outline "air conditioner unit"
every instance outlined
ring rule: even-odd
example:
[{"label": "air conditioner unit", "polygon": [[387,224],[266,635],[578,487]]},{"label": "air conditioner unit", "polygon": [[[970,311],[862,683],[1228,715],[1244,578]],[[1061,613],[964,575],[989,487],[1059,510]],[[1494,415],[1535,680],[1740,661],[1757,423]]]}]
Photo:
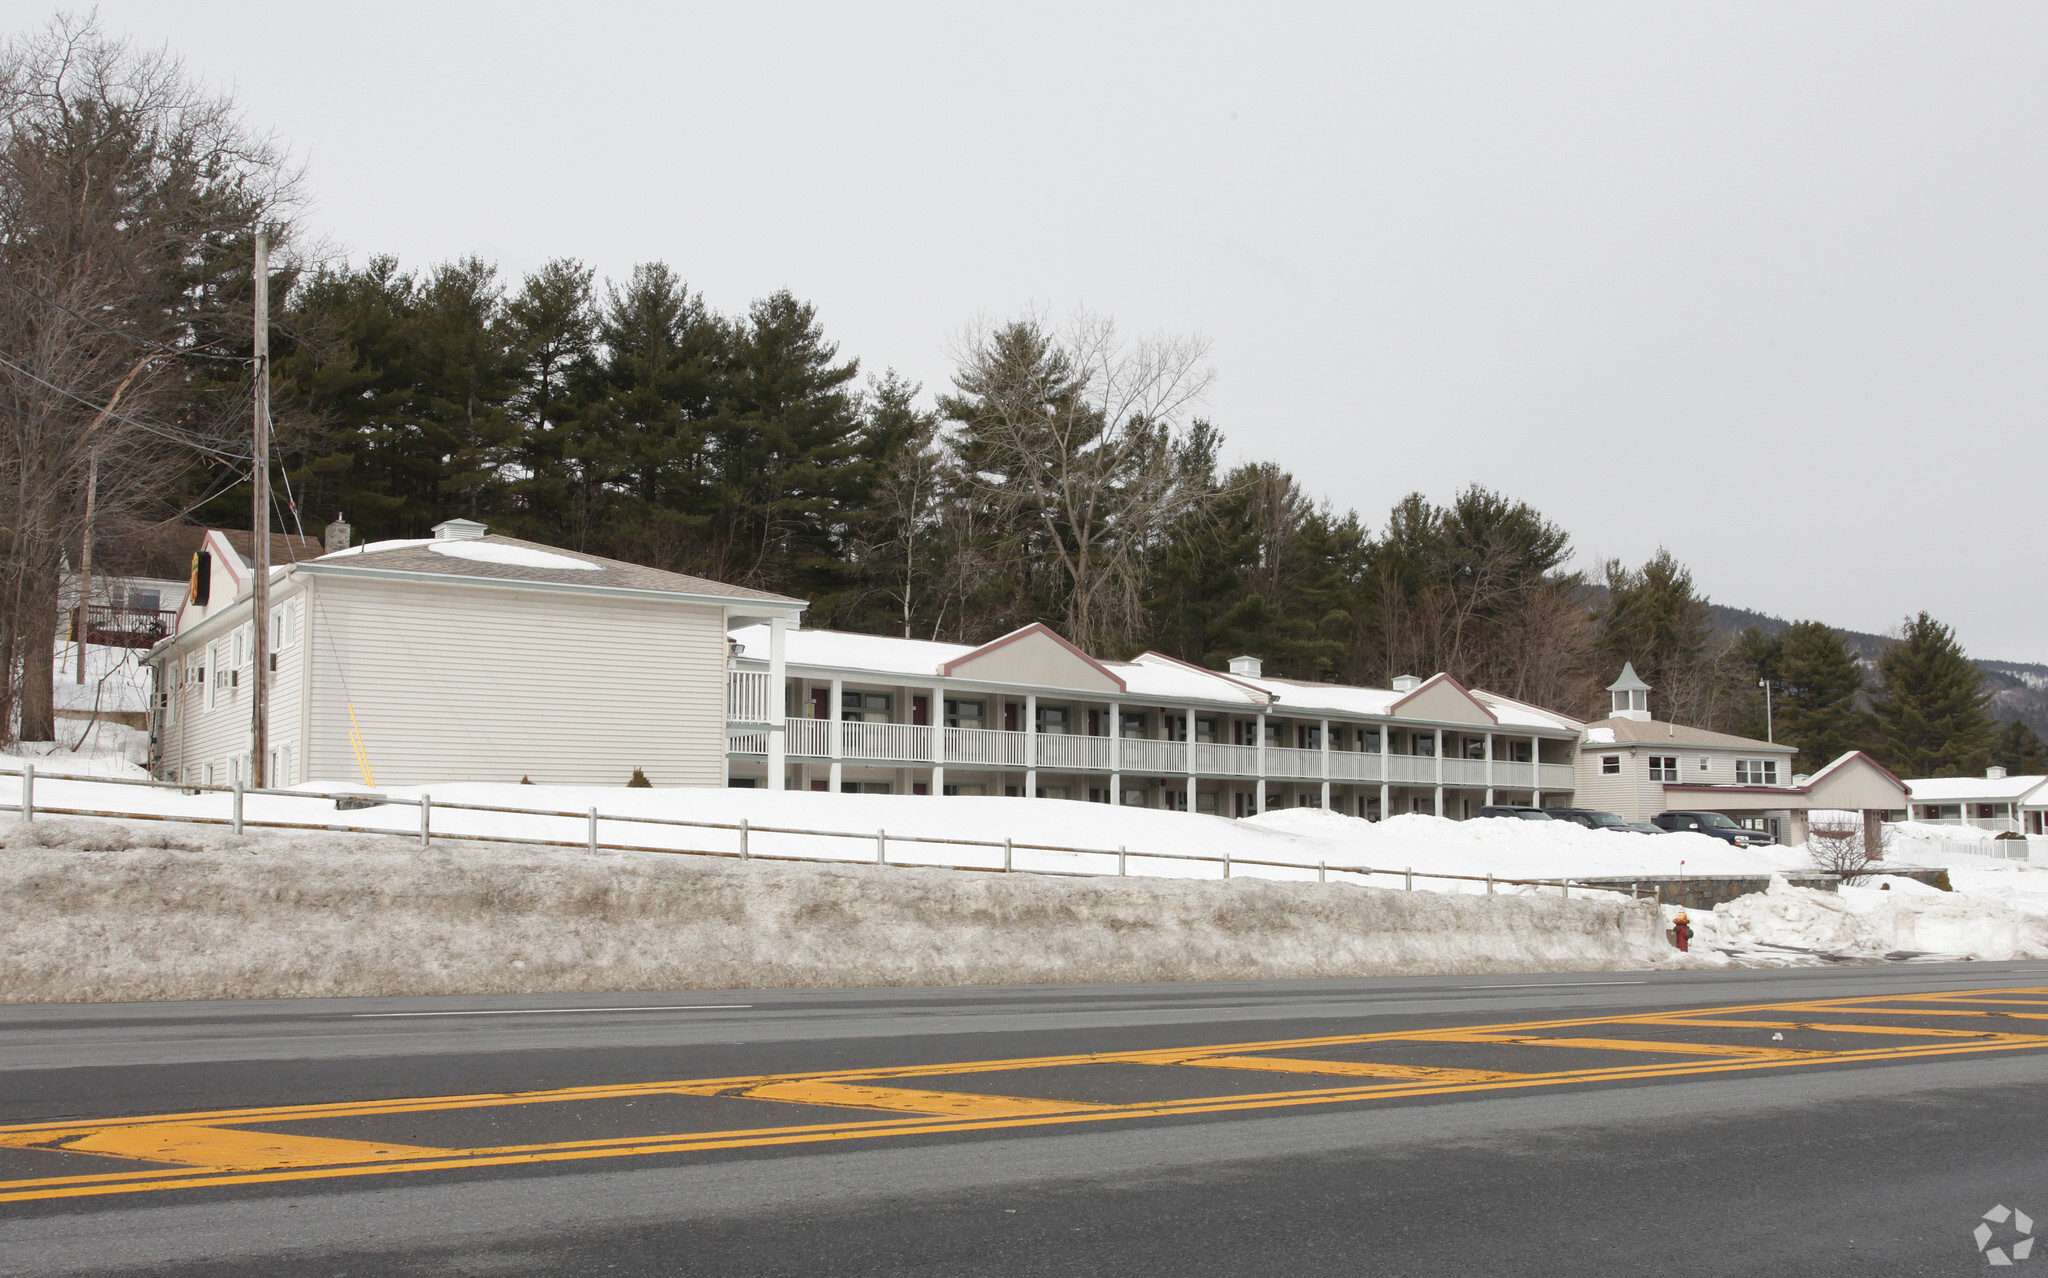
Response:
[{"label": "air conditioner unit", "polygon": [[230,671],[228,675],[228,686],[231,688],[239,688],[239,671]]}]

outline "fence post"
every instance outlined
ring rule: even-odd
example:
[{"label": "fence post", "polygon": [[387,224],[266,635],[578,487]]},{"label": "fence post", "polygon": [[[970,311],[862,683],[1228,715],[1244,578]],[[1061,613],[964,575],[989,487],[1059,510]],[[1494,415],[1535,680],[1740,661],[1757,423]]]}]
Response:
[{"label": "fence post", "polygon": [[1405,890],[1412,891],[1414,874],[1412,866],[1406,869],[1405,874]]},{"label": "fence post", "polygon": [[739,833],[739,851],[741,859],[750,859],[749,838],[749,820],[743,817],[740,822]]},{"label": "fence post", "polygon": [[1318,865],[1318,883],[1327,882],[1326,873],[1326,862],[1319,860]]},{"label": "fence post", "polygon": [[598,850],[598,809],[594,806],[589,809],[588,818],[588,850],[594,852]]},{"label": "fence post", "polygon": [[1121,844],[1118,851],[1118,876],[1126,876],[1127,848]]},{"label": "fence post", "polygon": [[33,763],[25,763],[22,775],[22,801],[21,805],[24,823],[32,823],[34,816],[34,791],[35,769]]},{"label": "fence post", "polygon": [[1569,880],[1561,880],[1560,883],[1563,899],[1569,899]]},{"label": "fence post", "polygon": [[1226,881],[1231,878],[1231,866],[1230,855],[1226,849],[1223,858],[1223,877]]},{"label": "fence post", "polygon": [[1487,886],[1487,894],[1495,894],[1495,883],[1493,871],[1489,871],[1486,878]]},{"label": "fence post", "polygon": [[420,802],[420,828],[419,833],[421,850],[428,849],[430,841],[431,799],[429,795],[423,793]]},{"label": "fence post", "polygon": [[886,834],[885,830],[878,829],[877,836],[877,864],[887,864],[886,855]]},{"label": "fence post", "polygon": [[1003,869],[1006,873],[1012,870],[1012,838],[1006,835],[1003,846]]},{"label": "fence post", "polygon": [[234,783],[232,802],[232,825],[233,833],[239,835],[243,833],[243,784],[239,780]]}]

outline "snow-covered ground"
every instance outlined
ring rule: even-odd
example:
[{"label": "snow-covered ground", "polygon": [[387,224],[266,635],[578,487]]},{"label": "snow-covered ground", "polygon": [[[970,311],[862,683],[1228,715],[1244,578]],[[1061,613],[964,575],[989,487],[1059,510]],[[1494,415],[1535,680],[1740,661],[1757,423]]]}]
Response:
[{"label": "snow-covered ground", "polygon": [[[1143,879],[1206,879],[1229,877],[1308,881],[1326,872],[1333,882],[1401,888],[1443,894],[1558,897],[1556,886],[1514,885],[1506,880],[1784,875],[1812,870],[1804,848],[1739,849],[1700,834],[1615,834],[1564,823],[1447,820],[1413,814],[1375,824],[1312,809],[1293,809],[1244,820],[1057,801],[720,790],[455,783],[380,790],[394,801],[432,795],[435,838],[542,840],[577,846],[588,838],[587,818],[469,811],[452,805],[469,804],[580,814],[598,808],[600,842],[657,850],[735,852],[738,831],[645,823],[666,820],[750,825],[749,850],[756,857],[784,856],[850,863],[873,862],[883,850],[891,864],[997,869],[1004,849],[977,845],[1009,838],[1016,870],[1115,875],[1121,848],[1125,873]],[[1706,962],[1766,965],[1897,959],[2048,957],[2048,867],[1958,852],[1955,827],[1893,826],[1890,864],[1947,867],[1953,893],[1893,875],[1829,893],[1777,885],[1711,911],[1691,911],[1695,949]],[[97,783],[84,778],[134,775],[133,765],[113,755],[38,757],[37,807],[227,820],[231,797]],[[338,812],[331,798],[249,795],[244,813],[248,821],[360,826],[417,839],[419,808],[395,804]],[[0,756],[0,806],[19,803],[21,759]],[[361,793],[361,786],[312,783],[301,791]],[[763,826],[838,833],[826,835],[764,832]]]}]

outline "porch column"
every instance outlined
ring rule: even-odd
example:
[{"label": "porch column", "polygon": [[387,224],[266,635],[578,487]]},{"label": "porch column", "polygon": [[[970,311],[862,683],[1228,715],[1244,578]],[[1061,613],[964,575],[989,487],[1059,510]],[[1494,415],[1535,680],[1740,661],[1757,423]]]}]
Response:
[{"label": "porch column", "polygon": [[1386,820],[1392,815],[1390,811],[1391,795],[1391,786],[1384,782],[1380,786],[1380,808],[1381,820]]},{"label": "porch column", "polygon": [[785,618],[777,617],[770,620],[769,665],[769,703],[766,709],[769,720],[767,739],[767,789],[781,792],[785,787],[787,737],[786,737],[785,641],[787,622]]},{"label": "porch column", "polygon": [[1036,768],[1037,763],[1036,720],[1037,697],[1035,693],[1027,693],[1025,698],[1023,730],[1026,734],[1025,749],[1026,772],[1023,797],[1035,799],[1037,773]]},{"label": "porch column", "polygon": [[1530,739],[1531,747],[1531,764],[1532,794],[1531,807],[1542,808],[1540,742],[1540,738],[1532,735]]},{"label": "porch column", "polygon": [[1322,811],[1330,810],[1331,799],[1330,762],[1330,726],[1328,718],[1323,718],[1320,722],[1320,744],[1321,790],[1320,799]]},{"label": "porch column", "polygon": [[1484,734],[1484,756],[1486,764],[1486,777],[1485,804],[1491,806],[1495,804],[1494,775],[1493,761],[1494,757],[1493,746],[1494,734],[1490,732]]},{"label": "porch column", "polygon": [[1112,701],[1109,705],[1108,715],[1109,751],[1109,801],[1112,806],[1121,806],[1121,723],[1120,702]]},{"label": "porch column", "polygon": [[844,738],[842,714],[843,698],[843,679],[836,677],[830,680],[828,710],[830,718],[828,725],[829,775],[829,790],[835,794],[841,791],[843,779],[843,742]]},{"label": "porch column", "polygon": [[1443,732],[1440,727],[1434,730],[1435,750],[1435,770],[1434,801],[1435,815],[1441,817],[1445,815],[1444,773],[1444,755]]},{"label": "porch column", "polygon": [[1266,753],[1267,731],[1267,714],[1263,711],[1257,716],[1256,735],[1256,813],[1263,814],[1267,809],[1267,757]]},{"label": "porch column", "polygon": [[936,797],[943,794],[945,753],[944,748],[944,698],[942,685],[934,685],[929,689],[930,709],[928,716],[931,741],[930,753],[932,762],[931,777],[931,794]]}]

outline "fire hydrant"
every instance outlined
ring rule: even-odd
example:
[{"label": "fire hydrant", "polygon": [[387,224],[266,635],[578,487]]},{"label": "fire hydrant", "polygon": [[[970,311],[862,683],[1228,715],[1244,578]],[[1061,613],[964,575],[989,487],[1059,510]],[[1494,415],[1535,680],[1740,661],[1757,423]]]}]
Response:
[{"label": "fire hydrant", "polygon": [[1689,942],[1692,932],[1688,917],[1682,910],[1675,916],[1672,934],[1676,947],[1679,951],[1684,952],[1689,950]]}]

